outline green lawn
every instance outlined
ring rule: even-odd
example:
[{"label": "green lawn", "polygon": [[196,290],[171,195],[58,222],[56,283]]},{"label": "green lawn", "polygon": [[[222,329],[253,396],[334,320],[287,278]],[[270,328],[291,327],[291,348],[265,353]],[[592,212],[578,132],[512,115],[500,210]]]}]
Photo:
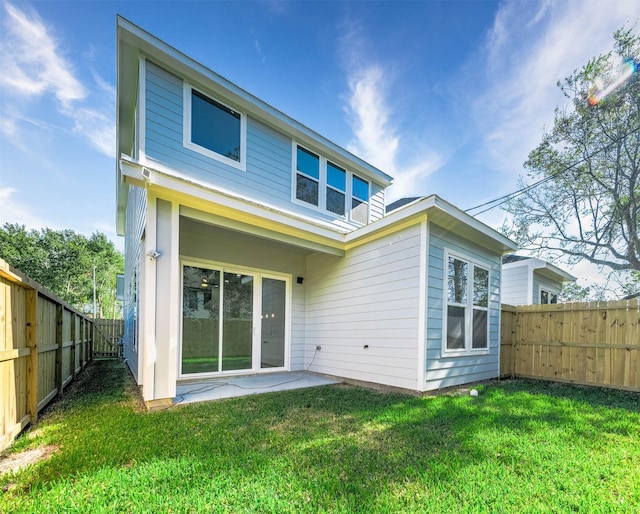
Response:
[{"label": "green lawn", "polygon": [[58,448],[48,460],[0,477],[0,512],[365,512],[640,512],[640,394],[528,381],[506,381],[481,387],[479,397],[453,393],[421,399],[345,386],[334,386],[245,397],[203,404],[182,406],[151,414],[145,412],[122,362],[98,361],[84,371],[78,384],[40,420],[37,426],[14,443],[12,453],[48,445]]}]

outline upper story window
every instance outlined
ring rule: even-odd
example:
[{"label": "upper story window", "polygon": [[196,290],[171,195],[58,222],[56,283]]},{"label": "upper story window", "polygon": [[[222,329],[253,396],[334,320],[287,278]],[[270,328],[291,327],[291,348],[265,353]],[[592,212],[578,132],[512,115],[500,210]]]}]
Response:
[{"label": "upper story window", "polygon": [[[329,160],[310,151],[301,146],[294,144],[295,200],[314,207],[351,220],[359,224],[367,224],[369,220],[369,197],[370,191],[369,182],[350,172]],[[351,198],[351,202],[347,202],[348,198]]]},{"label": "upper story window", "polygon": [[184,146],[202,154],[240,169],[245,169],[246,142],[246,123],[245,116],[229,107],[185,84],[184,99]]},{"label": "upper story window", "polygon": [[451,255],[447,255],[446,263],[447,267],[447,279],[446,298],[447,312],[446,321],[445,352],[459,352],[463,353],[488,349],[489,271],[470,261]]},{"label": "upper story window", "polygon": [[297,147],[296,164],[297,175],[296,176],[296,198],[310,204],[317,206],[319,201],[320,160],[319,156],[311,152],[300,147]]}]

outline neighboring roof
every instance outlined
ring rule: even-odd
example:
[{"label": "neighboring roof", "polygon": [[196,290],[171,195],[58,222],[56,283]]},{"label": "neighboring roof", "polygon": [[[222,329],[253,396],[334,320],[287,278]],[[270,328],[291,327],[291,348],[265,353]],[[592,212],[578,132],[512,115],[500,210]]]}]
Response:
[{"label": "neighboring roof", "polygon": [[408,204],[423,198],[425,197],[407,197],[403,198],[397,200],[386,206],[385,213],[389,213],[395,210]]},{"label": "neighboring roof", "polygon": [[[139,59],[141,55],[156,60],[158,64],[179,76],[197,84],[201,84],[227,102],[255,118],[283,132],[314,150],[340,162],[348,163],[350,168],[384,187],[389,186],[394,178],[356,156],[258,98],[127,20],[118,15],[117,20],[117,82],[116,95],[117,161],[123,155],[132,156],[139,72]],[[124,185],[119,164],[116,168],[117,188],[117,232],[123,235],[128,190]]]},{"label": "neighboring roof", "polygon": [[630,300],[636,298],[640,298],[640,291],[634,293],[632,293],[623,297],[622,300]]},{"label": "neighboring roof", "polygon": [[544,260],[532,257],[510,254],[504,256],[502,260],[503,267],[514,267],[524,265],[537,272],[541,275],[552,280],[563,282],[575,282],[577,278],[558,267]]},{"label": "neighboring roof", "polygon": [[508,264],[514,262],[519,262],[521,261],[530,259],[530,257],[516,255],[514,254],[509,254],[502,257],[502,264]]}]

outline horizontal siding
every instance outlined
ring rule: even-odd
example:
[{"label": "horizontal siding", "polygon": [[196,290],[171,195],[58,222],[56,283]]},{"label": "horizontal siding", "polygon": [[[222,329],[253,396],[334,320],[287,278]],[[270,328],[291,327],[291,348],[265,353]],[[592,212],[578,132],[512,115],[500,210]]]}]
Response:
[{"label": "horizontal siding", "polygon": [[[377,240],[348,251],[344,258],[315,254],[307,257],[307,275],[308,281],[306,330],[307,346],[307,359],[312,371],[353,379],[417,390],[417,372],[419,309],[420,236],[419,224],[391,236]],[[316,346],[322,346],[320,351],[315,350]]]},{"label": "horizontal siding", "polygon": [[560,295],[562,288],[562,283],[548,279],[539,275],[536,271],[533,271],[533,281],[532,304],[540,304],[540,290],[541,288],[548,291],[553,292]]},{"label": "horizontal siding", "polygon": [[528,293],[528,287],[529,269],[527,265],[514,267],[503,267],[502,272],[502,303],[512,305],[529,304]]},{"label": "horizontal siding", "polygon": [[[497,377],[499,373],[500,274],[501,266],[501,257],[497,254],[492,254],[486,250],[436,225],[429,223],[429,234],[426,349],[427,356],[425,380],[426,391]],[[443,355],[442,347],[445,310],[444,293],[446,270],[444,260],[445,248],[483,264],[490,270],[489,321],[489,355],[458,356],[452,357]]]},{"label": "horizontal siding", "polygon": [[133,186],[129,186],[128,200],[126,218],[125,245],[125,277],[123,310],[124,324],[123,345],[124,357],[137,383],[140,383],[138,375],[139,349],[134,343],[139,334],[135,311],[136,307],[134,291],[140,291],[140,271],[139,267],[141,262],[142,235],[144,231],[146,222],[146,209],[147,205],[146,190]]},{"label": "horizontal siding", "polygon": [[[183,80],[147,60],[145,96],[146,100],[145,117],[145,152],[148,159],[169,167],[185,177],[202,182],[216,188],[272,207],[344,226],[356,226],[329,213],[292,202],[292,139],[247,115],[246,171],[240,170],[185,147],[183,143]],[[384,192],[380,186],[373,184],[371,203],[371,219],[376,220],[384,216]]]}]

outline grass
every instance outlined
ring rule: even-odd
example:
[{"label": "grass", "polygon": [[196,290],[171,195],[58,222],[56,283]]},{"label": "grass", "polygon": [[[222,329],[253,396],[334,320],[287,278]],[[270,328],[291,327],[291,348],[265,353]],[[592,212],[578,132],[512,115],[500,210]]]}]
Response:
[{"label": "grass", "polygon": [[13,453],[50,445],[57,449],[48,460],[0,477],[0,512],[405,512],[640,512],[640,394],[522,380],[491,383],[480,387],[479,397],[453,393],[423,398],[386,394],[344,385],[266,394],[180,407],[148,415],[142,408],[137,392],[122,363],[100,360],[89,367],[69,393],[41,418],[37,426],[14,443]]}]

